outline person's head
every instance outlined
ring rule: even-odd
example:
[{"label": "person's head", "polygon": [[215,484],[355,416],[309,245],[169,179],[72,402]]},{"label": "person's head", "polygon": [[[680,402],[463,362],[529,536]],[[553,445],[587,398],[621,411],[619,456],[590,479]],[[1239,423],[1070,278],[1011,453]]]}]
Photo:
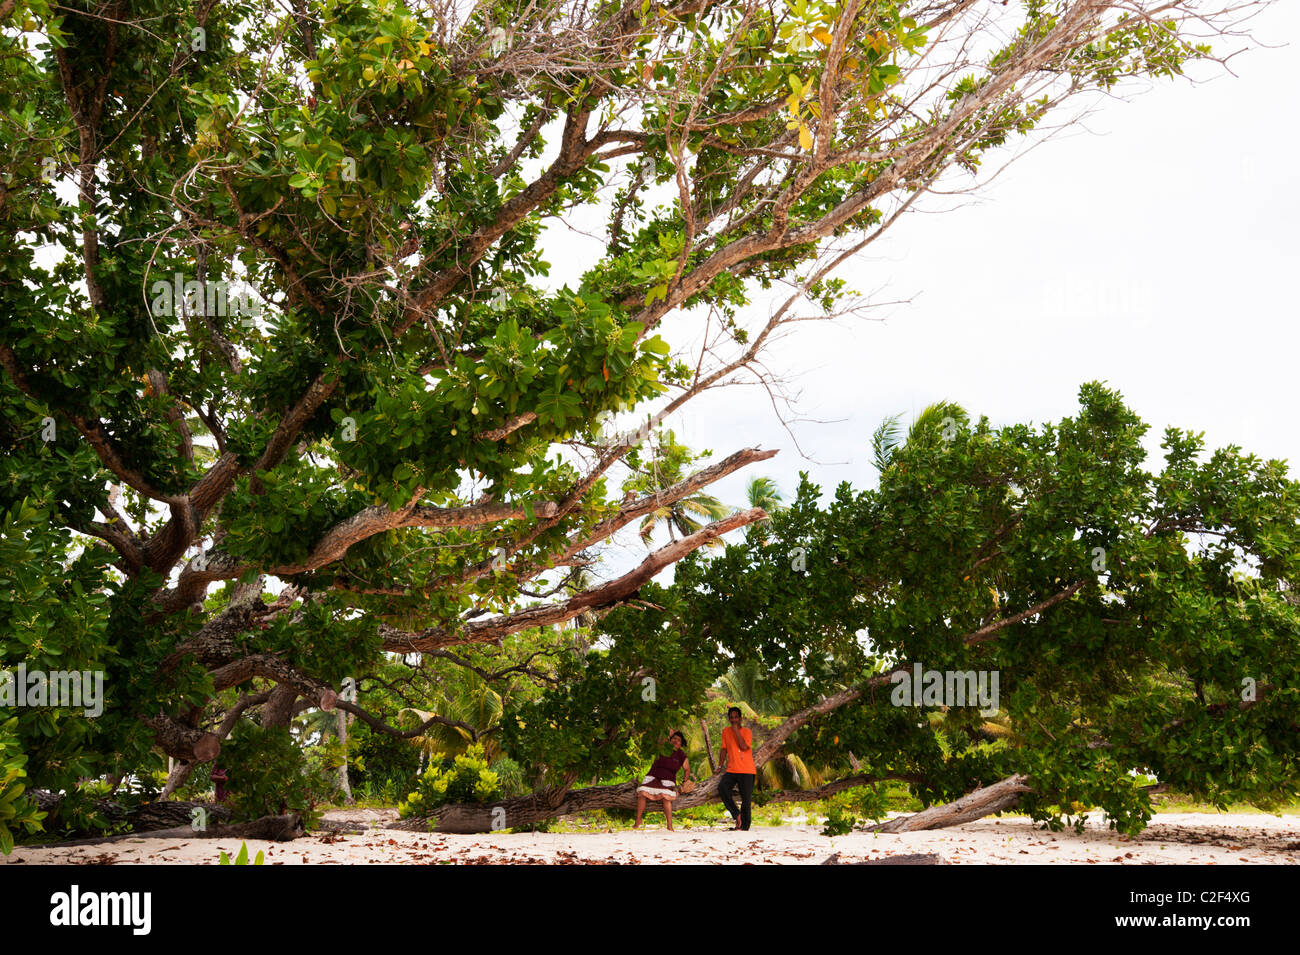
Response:
[{"label": "person's head", "polygon": [[669,738],[675,749],[680,749],[684,748],[686,744],[686,740],[683,734],[679,731],[674,731]]},{"label": "person's head", "polygon": [[742,720],[742,714],[740,708],[733,706],[728,709],[727,715],[728,720],[732,726],[739,726]]}]

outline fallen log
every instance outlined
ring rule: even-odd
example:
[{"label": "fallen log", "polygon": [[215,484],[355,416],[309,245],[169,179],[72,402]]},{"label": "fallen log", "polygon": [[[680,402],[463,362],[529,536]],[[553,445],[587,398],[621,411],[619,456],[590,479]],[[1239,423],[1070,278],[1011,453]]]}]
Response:
[{"label": "fallen log", "polygon": [[[210,803],[191,801],[157,801],[130,807],[109,799],[96,799],[93,803],[94,811],[111,822],[128,824],[133,832],[151,831],[191,824],[196,817],[196,810],[202,810],[204,820],[228,821],[232,812],[226,807]],[[30,795],[37,808],[51,818],[57,816],[62,807],[63,795],[45,790],[35,790]]]},{"label": "fallen log", "polygon": [[245,840],[256,839],[271,841],[290,841],[304,834],[301,818],[295,813],[278,816],[265,816],[249,822],[228,824],[217,822],[197,831],[188,825],[171,828],[49,843],[37,843],[24,846],[31,849],[89,846],[146,838],[155,839],[203,839],[224,838]]},{"label": "fallen log", "polygon": [[887,856],[877,859],[871,859],[852,861],[843,861],[839,852],[833,854],[821,863],[821,865],[943,865],[947,864],[943,858],[933,853],[910,853]]},{"label": "fallen log", "polygon": [[[635,781],[622,784],[590,787],[569,791],[558,799],[545,792],[482,804],[463,803],[440,807],[431,815],[404,819],[385,827],[409,831],[426,831],[432,821],[439,832],[471,834],[509,828],[519,828],[578,812],[618,808],[634,810],[636,806]],[[680,794],[674,802],[674,809],[698,806],[717,800],[717,784],[721,773],[700,782],[690,794]],[[659,803],[650,803],[647,811],[659,809]]]},{"label": "fallen log", "polygon": [[954,801],[940,806],[934,806],[912,815],[898,817],[865,830],[892,833],[944,828],[974,821],[985,816],[1012,808],[1018,804],[1022,793],[1032,791],[1025,776],[1017,773],[990,786],[977,789]]}]

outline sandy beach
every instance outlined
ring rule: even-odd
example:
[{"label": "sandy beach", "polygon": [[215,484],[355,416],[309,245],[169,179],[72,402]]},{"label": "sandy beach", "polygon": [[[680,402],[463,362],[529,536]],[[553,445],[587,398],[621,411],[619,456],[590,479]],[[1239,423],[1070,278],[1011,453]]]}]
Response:
[{"label": "sandy beach", "polygon": [[[263,849],[268,865],[331,864],[826,864],[851,864],[903,854],[935,854],[944,864],[1229,865],[1294,865],[1300,862],[1300,817],[1245,814],[1162,814],[1139,837],[1127,838],[1108,830],[1100,817],[1091,818],[1084,833],[1044,831],[1022,816],[987,819],[953,829],[893,835],[856,832],[833,838],[821,835],[817,825],[801,824],[754,828],[746,833],[696,827],[669,832],[657,824],[636,832],[622,830],[573,833],[497,833],[470,835],[407,832],[382,828],[396,814],[387,810],[339,810],[325,814],[331,825],[352,824],[361,832],[315,832],[288,843],[248,841],[250,856]],[[163,839],[140,837],[107,844],[57,848],[18,848],[0,864],[217,864],[222,849],[233,856],[241,848],[238,839]]]}]

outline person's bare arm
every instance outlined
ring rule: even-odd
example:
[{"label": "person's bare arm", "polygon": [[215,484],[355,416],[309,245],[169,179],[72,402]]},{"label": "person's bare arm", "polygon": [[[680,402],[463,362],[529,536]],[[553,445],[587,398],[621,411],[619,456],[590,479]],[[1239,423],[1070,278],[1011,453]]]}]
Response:
[{"label": "person's bare arm", "polygon": [[748,751],[752,748],[745,738],[744,733],[739,731],[734,731],[737,743],[737,747],[742,751]]},{"label": "person's bare arm", "polygon": [[690,781],[690,772],[689,759],[685,759],[683,762],[683,768],[685,772],[684,781]]}]

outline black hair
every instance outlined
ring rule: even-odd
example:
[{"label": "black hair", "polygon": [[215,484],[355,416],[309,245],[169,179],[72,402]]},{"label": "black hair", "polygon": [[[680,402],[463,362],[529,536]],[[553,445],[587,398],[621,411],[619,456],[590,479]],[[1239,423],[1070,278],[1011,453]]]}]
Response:
[{"label": "black hair", "polygon": [[733,712],[737,714],[737,716],[744,717],[739,707],[733,706],[728,709],[727,713],[728,719]]},{"label": "black hair", "polygon": [[683,747],[683,748],[687,745],[687,741],[684,735],[681,731],[673,731],[669,737],[670,741],[673,737],[679,738]]}]

